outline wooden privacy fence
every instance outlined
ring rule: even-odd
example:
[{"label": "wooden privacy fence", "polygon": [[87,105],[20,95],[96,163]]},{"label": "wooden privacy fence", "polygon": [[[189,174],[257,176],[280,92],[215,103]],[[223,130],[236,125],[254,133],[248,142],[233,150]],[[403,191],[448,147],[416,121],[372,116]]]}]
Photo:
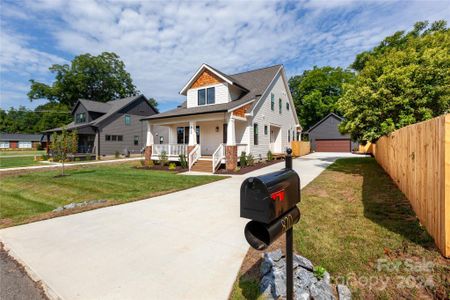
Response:
[{"label": "wooden privacy fence", "polygon": [[310,153],[311,151],[310,142],[304,141],[292,141],[291,144],[292,151],[292,155],[296,157],[303,156]]},{"label": "wooden privacy fence", "polygon": [[389,135],[381,137],[373,148],[373,153],[377,161],[391,177],[409,200],[420,221],[434,239],[437,246],[445,257],[450,257],[450,113],[430,120],[408,126],[395,131]]}]

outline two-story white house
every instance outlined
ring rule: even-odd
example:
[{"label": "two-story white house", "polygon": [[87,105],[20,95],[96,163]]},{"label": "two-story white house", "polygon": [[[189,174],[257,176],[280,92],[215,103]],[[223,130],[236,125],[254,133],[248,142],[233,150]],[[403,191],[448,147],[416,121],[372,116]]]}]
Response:
[{"label": "two-story white house", "polygon": [[[301,131],[283,65],[278,65],[231,75],[227,75],[204,63],[182,89],[179,93],[186,96],[186,100],[180,106],[175,109],[144,118],[147,123],[147,136],[146,159],[158,160],[160,154],[164,151],[168,156],[169,160],[178,161],[180,154],[186,154],[189,162],[189,169],[195,170],[199,169],[204,170],[206,165],[208,170],[214,172],[221,164],[225,164],[227,169],[234,170],[237,166],[239,157],[244,150],[248,154],[252,154],[256,160],[266,158],[269,150],[274,154],[283,153],[293,140],[297,140]],[[168,128],[168,144],[155,143],[154,132],[155,126],[164,126]]]}]

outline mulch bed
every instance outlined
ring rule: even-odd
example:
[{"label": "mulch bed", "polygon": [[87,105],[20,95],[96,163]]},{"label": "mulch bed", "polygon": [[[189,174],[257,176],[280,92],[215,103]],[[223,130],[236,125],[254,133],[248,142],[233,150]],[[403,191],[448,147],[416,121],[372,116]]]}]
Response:
[{"label": "mulch bed", "polygon": [[259,162],[254,164],[253,166],[247,166],[243,168],[240,168],[239,171],[231,171],[224,169],[220,169],[215,173],[218,174],[223,174],[240,175],[248,173],[273,164],[281,162],[283,160],[273,160],[271,161]]},{"label": "mulch bed", "polygon": [[165,171],[173,173],[179,173],[188,171],[188,170],[183,168],[180,166],[175,166],[177,167],[173,170],[169,170],[169,167],[167,166],[158,165],[155,165],[151,166],[139,166],[135,167],[136,169],[153,170],[161,171]]}]

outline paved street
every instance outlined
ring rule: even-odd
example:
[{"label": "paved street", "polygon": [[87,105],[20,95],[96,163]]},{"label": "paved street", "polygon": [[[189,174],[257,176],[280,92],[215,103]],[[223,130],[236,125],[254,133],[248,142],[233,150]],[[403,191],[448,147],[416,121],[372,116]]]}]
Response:
[{"label": "paved street", "polygon": [[[228,179],[170,194],[131,203],[109,207],[0,230],[0,238],[13,256],[25,266],[35,279],[41,279],[50,296],[70,299],[227,299],[248,246],[243,235],[243,228],[247,221],[239,217],[239,190],[241,182],[248,177],[280,169],[284,162],[241,176],[234,176]],[[337,158],[352,155],[339,153],[317,153],[293,160],[293,167],[300,174],[302,187],[309,183]]]}]

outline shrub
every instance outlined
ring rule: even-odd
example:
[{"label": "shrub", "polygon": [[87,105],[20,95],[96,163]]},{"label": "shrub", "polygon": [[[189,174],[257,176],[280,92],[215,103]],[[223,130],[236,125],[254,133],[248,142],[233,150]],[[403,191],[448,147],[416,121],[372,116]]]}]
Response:
[{"label": "shrub", "polygon": [[162,166],[164,166],[168,164],[168,158],[167,153],[166,151],[162,151],[160,155],[159,156],[159,161]]},{"label": "shrub", "polygon": [[140,161],[140,165],[143,167],[147,166],[146,165],[146,163],[145,159],[141,159]]},{"label": "shrub", "polygon": [[86,158],[86,160],[93,160],[94,157],[95,156],[90,153],[87,153]]},{"label": "shrub", "polygon": [[267,160],[269,161],[273,160],[273,155],[271,151],[269,150],[267,153]]},{"label": "shrub", "polygon": [[173,163],[173,162],[169,164],[169,170],[176,170],[176,163]]},{"label": "shrub", "polygon": [[153,160],[151,161],[153,165],[159,165],[160,163],[160,162],[156,160]]},{"label": "shrub", "polygon": [[120,152],[116,150],[115,153],[115,158],[120,158]]},{"label": "shrub", "polygon": [[246,153],[247,152],[243,151],[240,156],[239,160],[240,164],[241,169],[242,168],[246,166],[247,166],[247,160]]},{"label": "shrub", "polygon": [[44,154],[41,156],[42,160],[48,160],[49,158],[50,157],[46,154]]},{"label": "shrub", "polygon": [[74,161],[80,161],[80,158],[79,157],[75,157]]},{"label": "shrub", "polygon": [[187,159],[185,154],[180,154],[179,156],[179,160],[181,168],[186,169],[188,168],[188,164]]},{"label": "shrub", "polygon": [[320,266],[315,266],[317,267],[314,267],[313,271],[316,278],[320,280],[321,279],[324,277],[326,270],[324,267]]},{"label": "shrub", "polygon": [[253,166],[255,162],[254,157],[252,154],[250,154],[246,157],[247,163],[248,166]]}]

